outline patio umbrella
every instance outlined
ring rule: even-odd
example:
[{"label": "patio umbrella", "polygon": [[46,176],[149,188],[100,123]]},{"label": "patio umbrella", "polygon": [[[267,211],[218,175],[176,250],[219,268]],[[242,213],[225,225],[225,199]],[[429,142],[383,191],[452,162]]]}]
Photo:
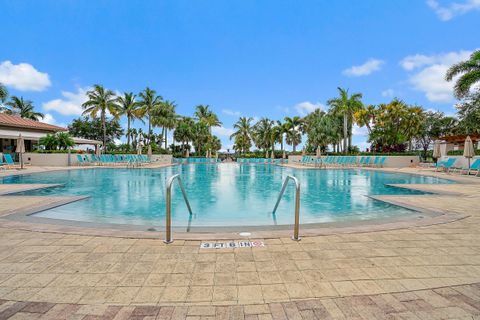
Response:
[{"label": "patio umbrella", "polygon": [[275,159],[274,151],[272,149],[271,154],[271,159]]},{"label": "patio umbrella", "polygon": [[438,140],[437,140],[434,142],[433,153],[432,157],[437,161],[437,159],[441,157],[442,155],[441,156],[440,144]]},{"label": "patio umbrella", "polygon": [[464,149],[463,156],[468,159],[468,175],[470,172],[470,167],[471,157],[472,159],[475,155],[475,151],[473,145],[473,143],[469,135],[467,137],[464,144]]},{"label": "patio umbrella", "polygon": [[321,157],[321,150],[320,146],[318,146],[316,152],[316,157],[319,158]]},{"label": "patio umbrella", "polygon": [[185,157],[188,158],[189,158],[190,154],[189,155],[189,151],[187,148]]},{"label": "patio umbrella", "polygon": [[137,149],[137,155],[141,155],[142,153],[142,147],[140,143],[139,142]]},{"label": "patio umbrella", "polygon": [[218,159],[218,151],[216,151],[215,155],[215,159]]},{"label": "patio umbrella", "polygon": [[282,158],[285,159],[286,159],[286,153],[284,149],[283,152]]},{"label": "patio umbrella", "polygon": [[208,158],[209,156],[209,152],[207,149],[205,157]]},{"label": "patio umbrella", "polygon": [[95,149],[95,153],[98,158],[100,155],[100,146],[101,145],[97,144]]},{"label": "patio umbrella", "polygon": [[19,153],[19,157],[21,165],[21,169],[25,168],[24,167],[23,160],[23,153],[25,153],[25,146],[23,137],[22,137],[20,133],[19,136],[17,140],[17,143],[16,152]]},{"label": "patio umbrella", "polygon": [[149,144],[147,153],[149,158],[153,157],[152,156],[152,148],[150,144]]}]

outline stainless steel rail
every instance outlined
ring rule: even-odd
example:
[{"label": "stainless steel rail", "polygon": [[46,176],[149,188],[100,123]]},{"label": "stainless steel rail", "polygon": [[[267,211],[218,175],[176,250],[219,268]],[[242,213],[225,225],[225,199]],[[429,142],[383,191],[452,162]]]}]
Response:
[{"label": "stainless steel rail", "polygon": [[295,183],[296,188],[295,195],[295,213],[294,234],[292,240],[296,241],[300,241],[299,232],[299,223],[300,201],[300,185],[298,180],[295,176],[288,175],[285,179],[281,190],[274,208],[271,214],[275,214],[281,199],[284,193],[287,186],[289,180],[293,180]]},{"label": "stainless steel rail", "polygon": [[171,235],[172,234],[171,229],[171,193],[172,185],[175,179],[177,179],[187,207],[191,217],[192,213],[193,215],[186,193],[181,179],[179,174],[175,174],[168,179],[166,183],[166,234],[164,242],[168,244],[173,242]]}]

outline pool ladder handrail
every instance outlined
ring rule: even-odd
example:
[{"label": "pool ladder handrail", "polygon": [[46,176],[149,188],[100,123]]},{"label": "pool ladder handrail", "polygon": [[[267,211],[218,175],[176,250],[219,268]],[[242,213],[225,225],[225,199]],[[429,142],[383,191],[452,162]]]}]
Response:
[{"label": "pool ladder handrail", "polygon": [[300,184],[297,178],[291,175],[288,175],[285,179],[283,183],[282,188],[279,195],[276,203],[274,208],[271,214],[275,214],[281,199],[286,189],[289,180],[293,180],[295,183],[295,213],[294,234],[292,240],[296,241],[300,241],[301,240],[299,236],[299,224],[300,202]]},{"label": "pool ladder handrail", "polygon": [[180,175],[181,174],[175,174],[168,179],[166,183],[166,230],[165,234],[166,234],[165,238],[164,243],[169,244],[173,242],[171,235],[172,234],[171,229],[171,191],[173,182],[177,179],[179,185],[184,199],[189,212],[190,216],[192,216],[192,210],[185,191]]}]

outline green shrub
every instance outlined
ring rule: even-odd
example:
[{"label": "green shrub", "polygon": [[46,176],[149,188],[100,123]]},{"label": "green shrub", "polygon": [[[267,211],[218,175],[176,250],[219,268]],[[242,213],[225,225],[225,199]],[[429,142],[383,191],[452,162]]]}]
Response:
[{"label": "green shrub", "polygon": [[[451,150],[447,152],[447,155],[456,156],[463,156],[463,150]],[[475,155],[480,155],[480,150],[478,149],[476,150],[475,151]]]}]

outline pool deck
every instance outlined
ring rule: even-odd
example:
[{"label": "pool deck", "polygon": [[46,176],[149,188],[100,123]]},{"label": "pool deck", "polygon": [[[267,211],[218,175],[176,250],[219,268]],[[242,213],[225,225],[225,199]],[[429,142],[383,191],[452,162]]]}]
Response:
[{"label": "pool deck", "polygon": [[[36,205],[49,206],[68,200],[57,197],[0,196],[0,319],[284,319],[480,319],[480,178],[451,175],[415,168],[386,171],[428,175],[457,180],[458,184],[432,185],[411,185],[413,189],[434,192],[428,195],[382,196],[385,200],[457,218],[445,222],[427,225],[404,225],[386,230],[365,230],[356,228],[355,232],[334,232],[316,236],[304,236],[299,243],[287,237],[254,238],[265,243],[264,247],[226,249],[200,249],[200,240],[177,240],[168,246],[159,239],[74,234],[64,225],[65,231],[41,232],[23,228],[23,222],[5,221],[4,216]],[[30,168],[28,172],[44,169]]]}]

